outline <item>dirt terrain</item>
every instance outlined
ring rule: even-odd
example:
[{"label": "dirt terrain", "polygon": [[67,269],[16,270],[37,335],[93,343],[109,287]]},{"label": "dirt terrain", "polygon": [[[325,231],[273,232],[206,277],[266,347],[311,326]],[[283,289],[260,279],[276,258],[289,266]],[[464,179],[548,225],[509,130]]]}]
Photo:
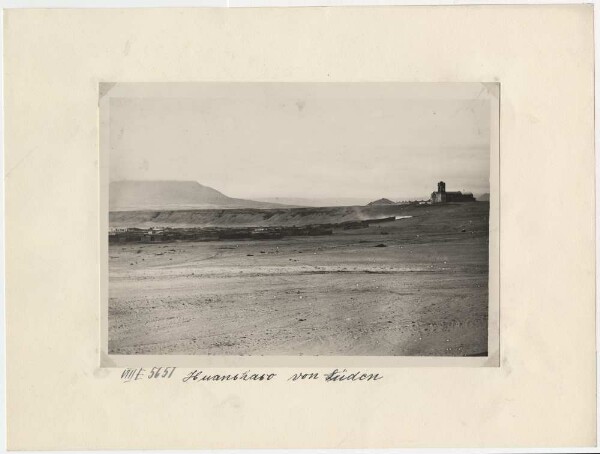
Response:
[{"label": "dirt terrain", "polygon": [[314,355],[421,355],[460,356],[485,354],[487,349],[488,289],[488,202],[475,203],[396,207],[397,214],[413,216],[355,230],[337,230],[330,236],[284,238],[277,240],[242,240],[156,244],[118,244],[109,246],[109,353],[116,354]]},{"label": "dirt terrain", "polygon": [[318,207],[304,208],[272,209],[225,209],[179,210],[135,211],[118,211],[110,212],[110,227],[136,227],[140,228],[159,227],[185,228],[190,227],[232,227],[255,226],[300,226],[314,224],[339,223],[344,222],[380,218],[395,215],[411,214],[414,210],[421,210],[425,206],[403,205],[385,205],[379,206]]}]

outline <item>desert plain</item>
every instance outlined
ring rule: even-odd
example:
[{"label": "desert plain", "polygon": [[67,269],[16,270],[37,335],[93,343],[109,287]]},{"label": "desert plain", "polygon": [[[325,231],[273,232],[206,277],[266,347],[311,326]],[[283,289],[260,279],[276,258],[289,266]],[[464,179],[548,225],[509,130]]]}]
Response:
[{"label": "desert plain", "polygon": [[[109,244],[109,354],[126,354],[380,356],[486,356],[488,341],[488,278],[489,202],[433,204],[411,204],[369,208],[362,216],[395,216],[399,219],[355,229],[334,229],[331,235],[286,237],[278,239],[243,239],[195,242],[191,241]],[[311,222],[316,210],[291,209],[287,210],[258,210],[237,218],[237,223],[257,226],[278,223],[293,225]],[[340,208],[322,209],[317,214],[334,223]],[[136,216],[116,213],[110,221],[124,225]],[[136,220],[148,227],[148,219],[160,222],[165,213],[157,213]],[[353,210],[344,209],[344,221],[352,216]],[[232,216],[230,210],[222,210],[222,216]],[[205,214],[195,213],[207,222]],[[214,212],[208,218],[215,223]]]}]

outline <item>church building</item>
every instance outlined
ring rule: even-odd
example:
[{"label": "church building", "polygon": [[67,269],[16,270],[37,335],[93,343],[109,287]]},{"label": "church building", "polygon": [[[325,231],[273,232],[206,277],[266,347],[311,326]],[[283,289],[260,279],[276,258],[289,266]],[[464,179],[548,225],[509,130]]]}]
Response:
[{"label": "church building", "polygon": [[472,193],[463,193],[459,191],[451,192],[446,192],[445,182],[441,181],[438,184],[438,188],[437,192],[432,192],[431,197],[431,202],[434,203],[461,202],[475,202],[476,200]]}]

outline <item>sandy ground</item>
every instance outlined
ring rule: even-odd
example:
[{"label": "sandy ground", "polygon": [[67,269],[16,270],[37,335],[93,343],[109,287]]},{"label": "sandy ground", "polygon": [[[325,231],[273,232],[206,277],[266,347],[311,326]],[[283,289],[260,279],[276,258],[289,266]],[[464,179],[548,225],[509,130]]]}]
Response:
[{"label": "sandy ground", "polygon": [[337,231],[332,236],[287,238],[279,240],[244,240],[197,243],[141,244],[111,245],[109,249],[109,352],[113,354],[151,354],[320,355],[418,355],[459,356],[485,354],[487,347],[488,282],[488,203],[420,207],[413,210],[412,217],[357,230]]}]

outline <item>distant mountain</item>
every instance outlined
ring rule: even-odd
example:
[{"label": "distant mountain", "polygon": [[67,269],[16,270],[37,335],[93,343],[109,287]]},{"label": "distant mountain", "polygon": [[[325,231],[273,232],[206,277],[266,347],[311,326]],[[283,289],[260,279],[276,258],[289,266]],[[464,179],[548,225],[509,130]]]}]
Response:
[{"label": "distant mountain", "polygon": [[286,208],[290,206],[282,204],[232,198],[210,187],[202,185],[194,181],[116,181],[109,184],[109,211],[157,210],[204,209],[253,208],[261,209],[270,208]]},{"label": "distant mountain", "polygon": [[379,205],[392,205],[396,203],[386,198],[382,198],[375,201],[368,203],[368,206]]}]

